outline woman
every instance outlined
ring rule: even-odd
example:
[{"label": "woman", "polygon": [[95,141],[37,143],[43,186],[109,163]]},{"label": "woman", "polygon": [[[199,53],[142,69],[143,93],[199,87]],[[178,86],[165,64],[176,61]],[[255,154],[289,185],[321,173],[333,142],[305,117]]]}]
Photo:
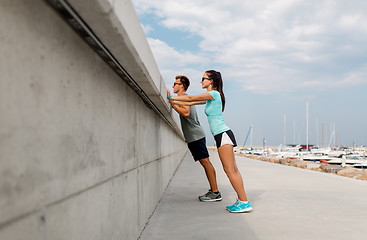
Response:
[{"label": "woman", "polygon": [[210,129],[215,139],[218,152],[224,170],[237,194],[238,198],[234,204],[225,208],[229,211],[234,213],[247,212],[252,210],[251,204],[247,199],[244,188],[242,177],[237,167],[233,151],[233,147],[237,146],[235,138],[229,127],[225,125],[222,114],[225,106],[225,99],[223,91],[223,84],[220,72],[210,70],[205,72],[201,80],[202,88],[206,88],[207,92],[200,95],[193,96],[187,95],[182,96],[168,97],[171,103],[181,105],[189,105],[206,104],[205,108],[205,112],[208,118]]}]

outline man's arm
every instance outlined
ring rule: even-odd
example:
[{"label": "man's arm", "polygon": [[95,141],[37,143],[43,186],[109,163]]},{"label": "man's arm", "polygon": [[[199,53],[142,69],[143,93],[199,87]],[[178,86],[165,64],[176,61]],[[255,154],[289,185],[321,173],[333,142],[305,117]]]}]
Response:
[{"label": "man's arm", "polygon": [[177,112],[182,116],[186,118],[188,118],[190,114],[190,107],[188,106],[180,106],[175,104],[171,104],[172,106],[176,111]]}]

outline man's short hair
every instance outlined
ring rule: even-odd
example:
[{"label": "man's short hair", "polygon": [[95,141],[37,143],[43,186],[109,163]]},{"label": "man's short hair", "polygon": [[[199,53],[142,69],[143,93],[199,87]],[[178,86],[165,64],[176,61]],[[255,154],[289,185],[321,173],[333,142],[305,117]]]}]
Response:
[{"label": "man's short hair", "polygon": [[175,77],[177,81],[178,78],[179,79],[183,85],[183,86],[185,90],[185,92],[188,88],[190,84],[190,79],[189,81],[188,77],[181,75]]}]

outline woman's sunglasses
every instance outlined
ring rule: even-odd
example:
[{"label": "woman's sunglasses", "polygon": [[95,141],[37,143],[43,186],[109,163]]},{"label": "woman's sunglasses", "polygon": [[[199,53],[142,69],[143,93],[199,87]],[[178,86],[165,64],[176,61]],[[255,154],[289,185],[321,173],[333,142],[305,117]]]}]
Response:
[{"label": "woman's sunglasses", "polygon": [[208,80],[213,80],[211,78],[203,77],[201,81]]}]

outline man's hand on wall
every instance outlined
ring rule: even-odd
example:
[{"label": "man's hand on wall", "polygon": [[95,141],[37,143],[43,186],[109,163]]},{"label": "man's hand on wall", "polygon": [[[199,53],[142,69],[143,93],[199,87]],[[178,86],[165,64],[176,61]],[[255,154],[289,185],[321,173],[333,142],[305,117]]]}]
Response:
[{"label": "man's hand on wall", "polygon": [[170,95],[170,91],[167,86],[167,99]]}]

